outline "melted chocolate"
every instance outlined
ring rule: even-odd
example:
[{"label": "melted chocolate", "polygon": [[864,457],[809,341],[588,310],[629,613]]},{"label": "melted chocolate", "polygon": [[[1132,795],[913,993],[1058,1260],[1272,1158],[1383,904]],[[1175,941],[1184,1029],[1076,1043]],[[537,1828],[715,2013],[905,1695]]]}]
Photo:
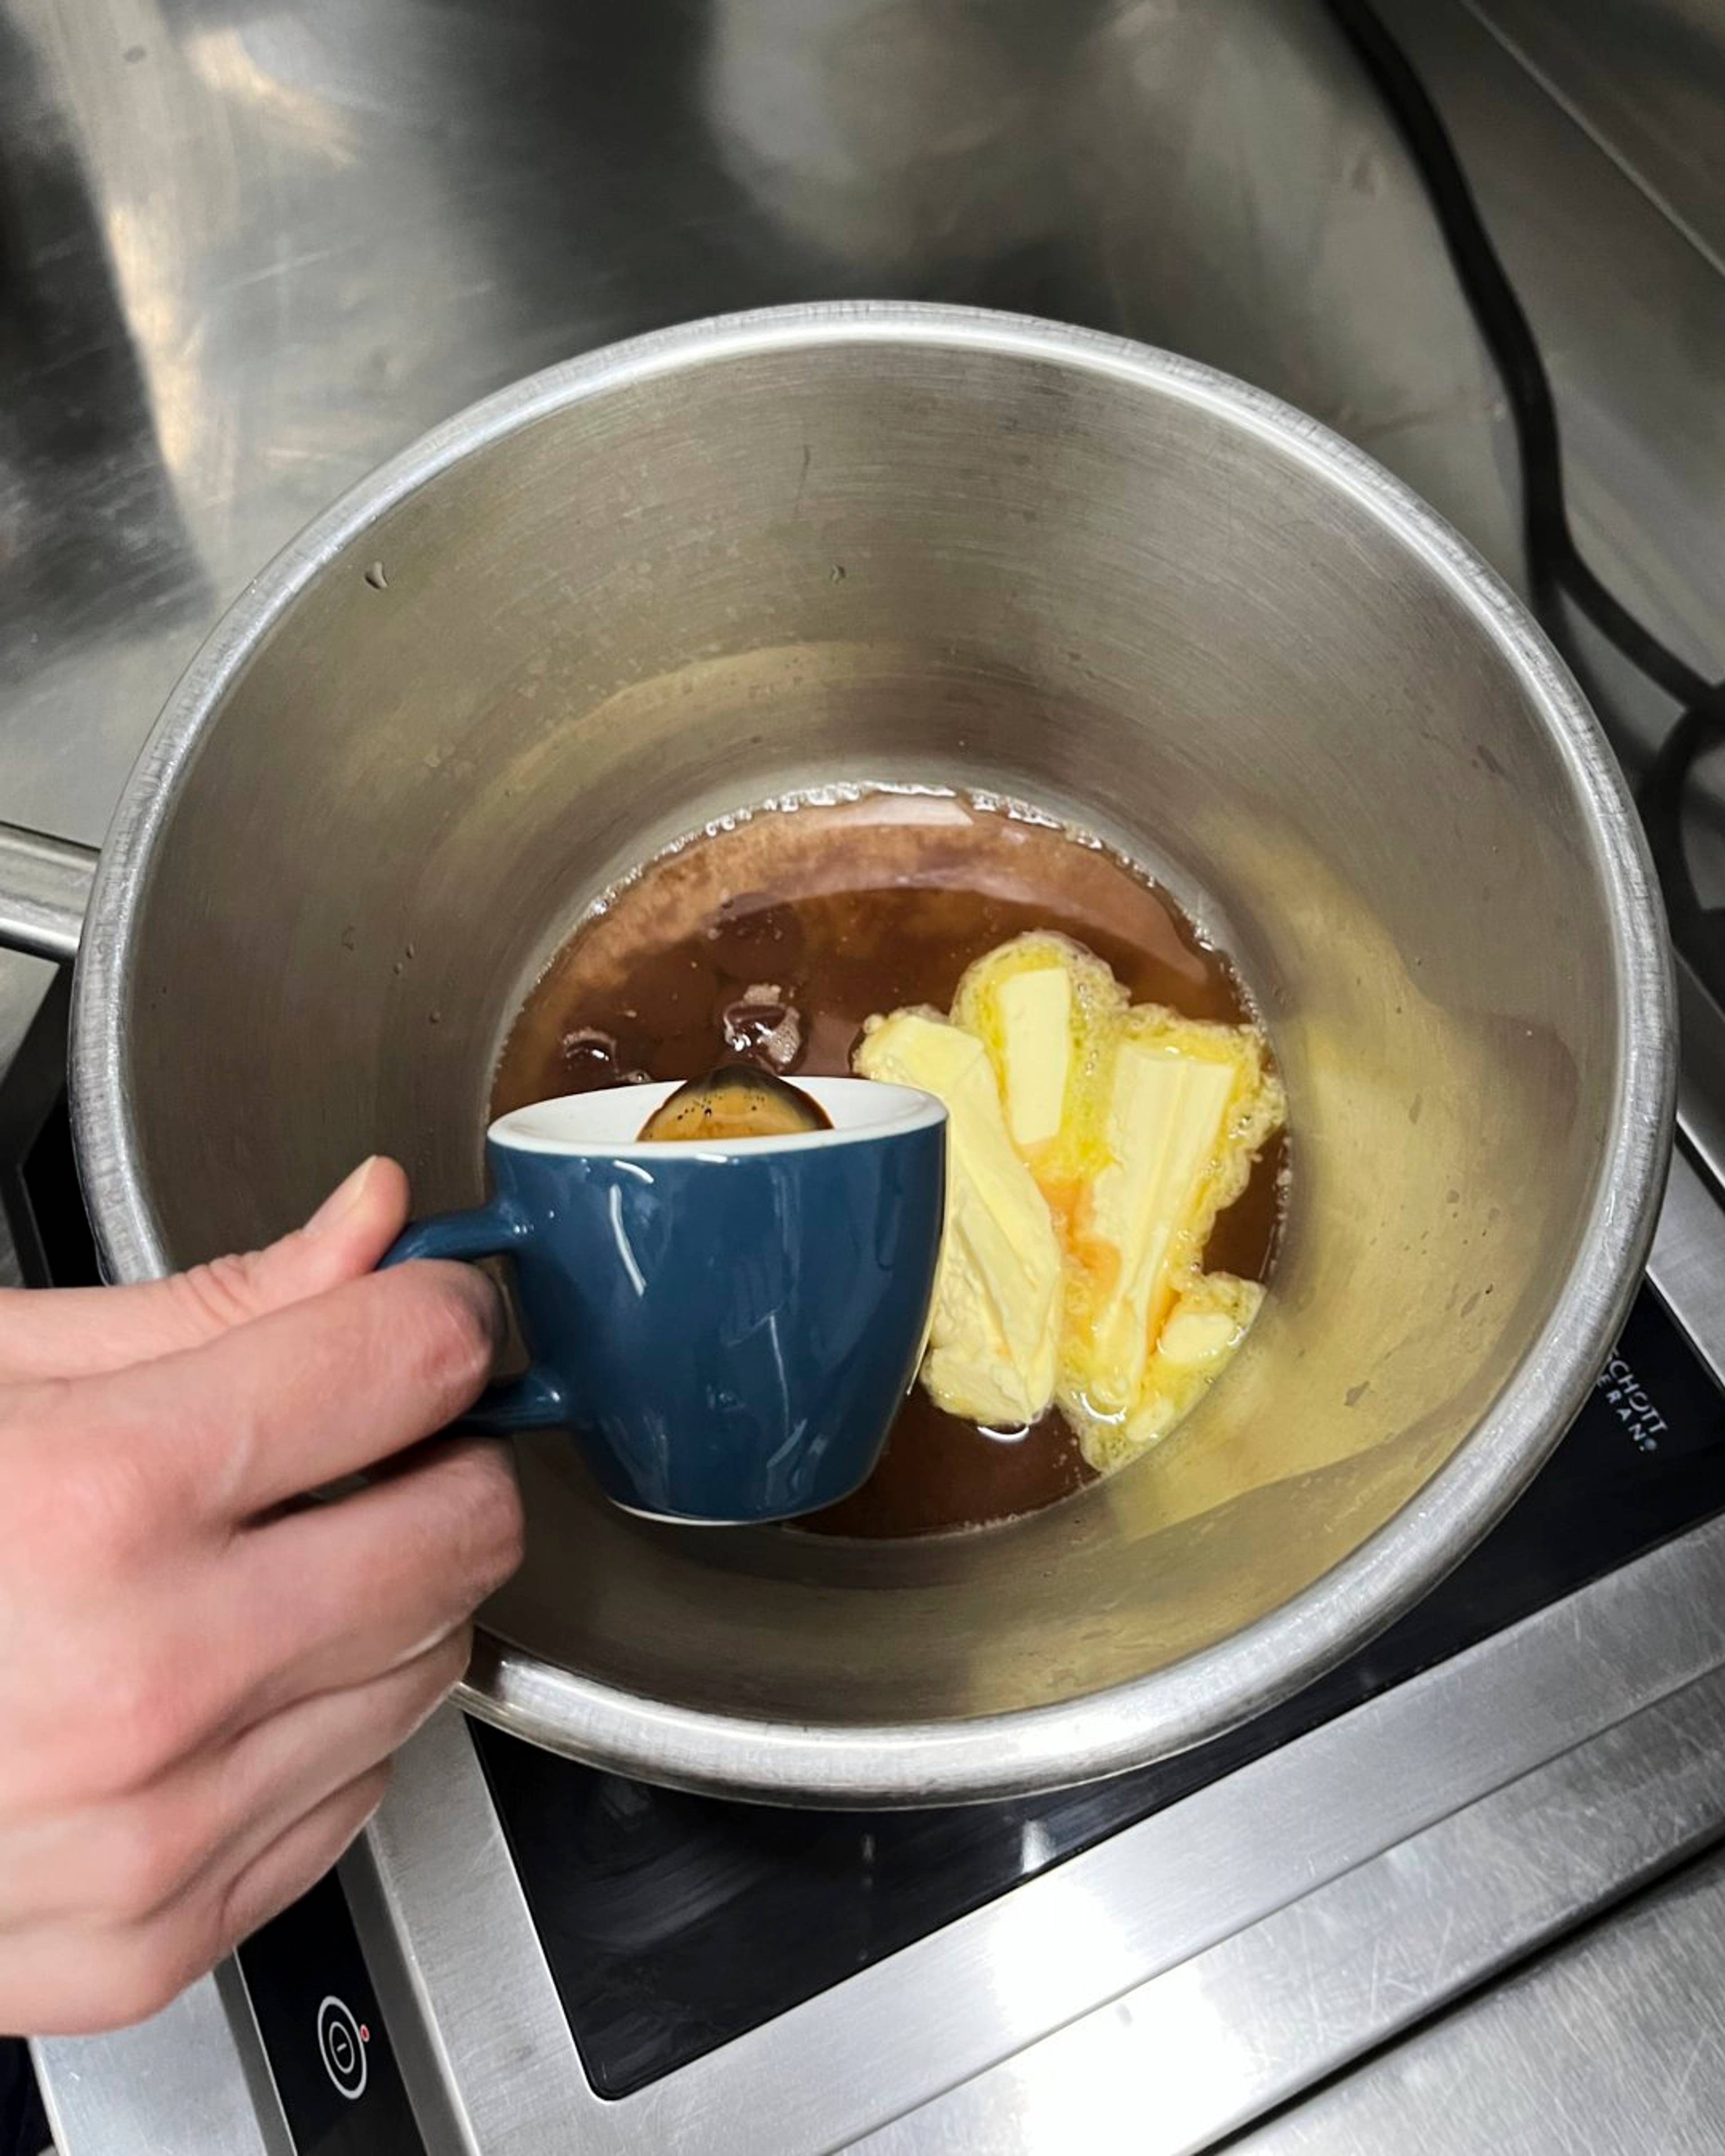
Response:
[{"label": "melted chocolate", "polygon": [[[1236,975],[1164,894],[1113,855],[1053,827],[943,797],[881,793],[842,803],[765,811],[691,842],[651,865],[576,932],[545,972],[509,1035],[493,1086],[493,1115],[547,1097],[647,1078],[686,1081],[742,1055],[784,1075],[844,1075],[865,1019],[908,1004],[947,1009],[966,967],[1004,941],[1031,929],[1063,932],[1106,960],[1137,1002],[1160,1001],[1191,1017],[1238,1023],[1251,1015]],[[860,1492],[802,1527],[868,1537],[916,1535],[985,1524],[1040,1508],[1094,1480],[1064,1419],[1052,1411],[1025,1434],[987,1433],[940,1411],[918,1387],[901,1412],[876,1473]],[[1210,1265],[1257,1279],[1267,1273],[1277,1233],[1282,1145],[1268,1148],[1242,1199],[1219,1219],[1206,1255]]]}]

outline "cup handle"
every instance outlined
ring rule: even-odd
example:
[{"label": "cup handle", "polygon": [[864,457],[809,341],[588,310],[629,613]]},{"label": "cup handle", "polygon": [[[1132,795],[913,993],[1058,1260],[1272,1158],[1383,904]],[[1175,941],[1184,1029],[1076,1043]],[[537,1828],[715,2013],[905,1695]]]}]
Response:
[{"label": "cup handle", "polygon": [[[379,1270],[415,1260],[469,1260],[508,1255],[531,1239],[531,1219],[501,1198],[495,1197],[485,1204],[410,1224],[379,1261]],[[536,1364],[521,1376],[489,1384],[475,1403],[459,1419],[463,1424],[485,1435],[507,1435],[521,1430],[562,1425],[567,1420],[567,1404],[562,1389],[549,1372]]]}]

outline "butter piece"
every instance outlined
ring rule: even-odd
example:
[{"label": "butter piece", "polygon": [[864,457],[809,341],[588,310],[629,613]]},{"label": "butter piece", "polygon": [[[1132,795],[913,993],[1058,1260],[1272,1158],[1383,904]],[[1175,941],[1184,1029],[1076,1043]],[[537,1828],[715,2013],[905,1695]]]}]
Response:
[{"label": "butter piece", "polygon": [[[1214,1355],[1197,1353],[1204,1337],[1181,1327],[1174,1356],[1160,1364],[1166,1326],[1204,1276],[1198,1269],[1218,1213],[1243,1190],[1257,1152],[1282,1119],[1281,1086],[1266,1070],[1261,1038],[1253,1030],[1188,1020],[1159,1006],[1142,1006],[1126,1017],[1106,1077],[1101,1128],[1103,1163],[1094,1172],[1069,1241],[1073,1285],[1057,1399],[1093,1466],[1115,1466],[1166,1432],[1221,1369],[1245,1329],[1237,1322]],[[1193,1302],[1184,1314],[1194,1320],[1206,1306]]]},{"label": "butter piece", "polygon": [[1095,1163],[1089,1105],[1100,1061],[1127,1009],[1127,995],[1103,962],[1065,937],[1034,932],[1003,944],[973,965],[961,980],[952,1009],[952,1023],[975,1034],[988,1050],[1007,1106],[1009,1129],[1045,1193],[1058,1211],[1070,1204],[1075,1185]]},{"label": "butter piece", "polygon": [[1085,1449],[1093,1465],[1102,1470],[1123,1463],[1161,1440],[1183,1419],[1230,1363],[1261,1306],[1265,1291],[1261,1286],[1223,1273],[1194,1275],[1175,1301],[1149,1359],[1137,1401],[1123,1423],[1093,1430]]},{"label": "butter piece", "polygon": [[1006,1121],[1014,1143],[1023,1152],[1050,1141],[1060,1132],[1071,1060],[1071,985],[1065,969],[1049,967],[1019,974],[1002,983],[996,998],[1001,1033],[1001,1066],[1004,1073]]},{"label": "butter piece", "polygon": [[1108,1160],[1092,1182],[1074,1254],[1090,1291],[1088,1320],[1074,1340],[1065,1380],[1087,1419],[1124,1415],[1137,1398],[1153,1341],[1177,1292],[1176,1275],[1202,1253],[1192,1248],[1192,1235],[1221,1144],[1234,1075],[1228,1065],[1127,1041],[1117,1051],[1109,1091],[1105,1131]]},{"label": "butter piece", "polygon": [[922,1381],[937,1404],[948,1412],[988,1427],[1033,1422],[1050,1407],[1055,1390],[1061,1303],[1062,1255],[1047,1207],[1009,1134],[993,1065],[979,1040],[936,1015],[908,1010],[872,1022],[855,1056],[855,1068],[865,1077],[916,1087],[942,1100],[948,1114],[947,1220]]}]

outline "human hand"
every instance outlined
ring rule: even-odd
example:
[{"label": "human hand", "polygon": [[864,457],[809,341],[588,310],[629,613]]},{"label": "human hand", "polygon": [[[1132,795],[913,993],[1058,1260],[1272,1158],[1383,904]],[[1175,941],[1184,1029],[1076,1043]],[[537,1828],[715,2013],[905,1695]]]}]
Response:
[{"label": "human hand", "polygon": [[[406,1178],[380,1159],[357,1170],[305,1227],[264,1251],[138,1287],[0,1293],[0,2030],[82,2033],[146,2016],[320,1876],[377,1808],[393,1753],[465,1668],[473,1609],[519,1563],[522,1526],[512,1467],[496,1443],[429,1437],[470,1404],[489,1371],[501,1331],[495,1291],[470,1267],[422,1263],[372,1272],[407,1215]],[[295,1504],[308,1491],[382,1466],[367,1487],[329,1502]]]}]

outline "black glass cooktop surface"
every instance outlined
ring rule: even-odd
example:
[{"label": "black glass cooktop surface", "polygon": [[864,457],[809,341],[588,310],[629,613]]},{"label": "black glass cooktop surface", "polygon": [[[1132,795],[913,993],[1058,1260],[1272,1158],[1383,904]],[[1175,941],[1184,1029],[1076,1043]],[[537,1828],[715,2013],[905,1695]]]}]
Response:
[{"label": "black glass cooktop surface", "polygon": [[1558,1452],[1499,1529],[1433,1594],[1370,1646],[1283,1707],[1195,1751],[1109,1783],[1034,1799],[939,1811],[871,1815],[785,1812],[680,1795],[587,1770],[483,1727],[474,1730],[544,1947],[590,2080],[603,2096],[623,2097],[947,1923],[1045,1869],[1493,1633],[1725,1507],[1725,1400],[1650,1288],[1643,1288],[1615,1359]]}]

